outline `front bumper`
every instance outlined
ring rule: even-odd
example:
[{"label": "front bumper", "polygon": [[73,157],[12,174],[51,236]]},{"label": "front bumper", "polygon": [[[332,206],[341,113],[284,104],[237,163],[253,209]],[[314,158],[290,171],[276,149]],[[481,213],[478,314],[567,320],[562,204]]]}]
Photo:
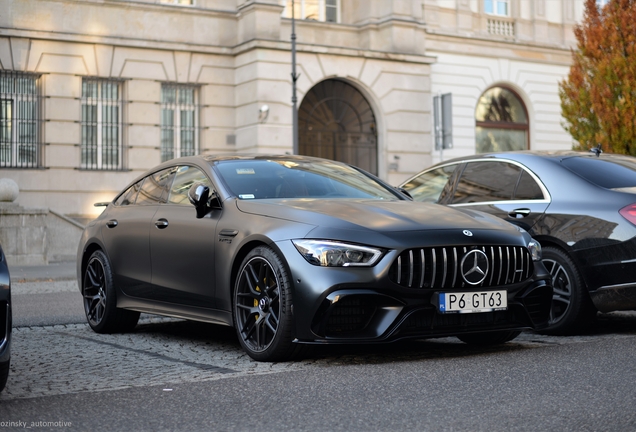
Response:
[{"label": "front bumper", "polygon": [[[440,313],[434,303],[434,295],[440,289],[407,288],[391,281],[389,277],[389,268],[399,254],[391,250],[375,267],[320,267],[309,264],[291,246],[283,242],[277,245],[287,259],[294,283],[294,299],[295,341],[306,343],[363,343],[386,342],[410,338],[454,336],[466,333],[506,330],[539,329],[547,327],[552,297],[551,279],[542,263],[534,263],[534,271],[530,278],[513,284],[474,289],[479,290],[506,290],[508,294],[508,310],[479,313],[447,314]],[[470,292],[465,287],[461,292]]]}]

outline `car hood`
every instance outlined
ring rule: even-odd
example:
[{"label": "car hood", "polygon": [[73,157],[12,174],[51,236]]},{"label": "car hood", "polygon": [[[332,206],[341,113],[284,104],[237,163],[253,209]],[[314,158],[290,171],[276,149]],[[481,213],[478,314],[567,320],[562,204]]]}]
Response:
[{"label": "car hood", "polygon": [[237,207],[242,212],[314,225],[326,228],[368,230],[383,232],[460,229],[475,230],[503,230],[513,232],[518,230],[509,223],[481,212],[447,207],[435,204],[407,201],[399,201],[335,199],[331,200],[319,199],[279,199],[275,200],[236,200]]}]

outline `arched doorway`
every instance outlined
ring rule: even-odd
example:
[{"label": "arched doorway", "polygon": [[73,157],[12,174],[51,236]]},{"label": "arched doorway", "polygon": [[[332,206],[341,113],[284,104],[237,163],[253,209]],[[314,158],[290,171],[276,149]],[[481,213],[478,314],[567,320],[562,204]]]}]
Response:
[{"label": "arched doorway", "polygon": [[305,96],[300,106],[298,115],[299,121],[299,154],[325,158],[344,162],[358,167],[377,175],[377,134],[375,116],[369,103],[363,95],[354,87],[344,81],[333,79],[322,82],[313,87]]},{"label": "arched doorway", "polygon": [[476,122],[476,153],[523,150],[529,149],[529,125],[527,111],[520,97],[510,89],[502,87],[493,87],[486,91],[480,98],[477,105],[475,114]]}]

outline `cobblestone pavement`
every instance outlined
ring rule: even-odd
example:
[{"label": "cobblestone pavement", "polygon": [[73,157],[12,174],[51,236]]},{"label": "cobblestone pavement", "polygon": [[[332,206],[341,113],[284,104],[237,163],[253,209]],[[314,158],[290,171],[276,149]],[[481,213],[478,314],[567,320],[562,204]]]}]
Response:
[{"label": "cobblestone pavement", "polygon": [[[160,318],[145,318],[133,333],[113,335],[96,334],[85,324],[16,328],[13,333],[11,370],[7,386],[0,396],[0,401],[12,399],[109,390],[131,387],[212,380],[238,375],[274,373],[302,367],[299,363],[260,363],[252,361],[240,349],[237,341],[210,339],[198,334],[189,339],[173,334],[184,332],[183,327],[196,324]],[[214,326],[202,326],[208,328],[219,329]]]},{"label": "cobblestone pavement", "polygon": [[[51,326],[14,328],[11,371],[6,389],[0,396],[0,401],[7,400],[74,393],[91,392],[160,385],[170,388],[171,384],[216,380],[249,375],[281,373],[309,368],[351,364],[367,364],[417,360],[447,356],[473,355],[481,351],[530,349],[547,346],[590,342],[602,338],[633,338],[633,331],[626,334],[594,334],[576,337],[554,337],[524,333],[513,342],[499,347],[476,349],[450,338],[416,342],[409,345],[364,347],[341,347],[320,351],[305,360],[282,363],[261,363],[253,361],[242,351],[231,328],[144,315],[135,331],[127,334],[103,335],[94,333],[87,324],[75,324]],[[623,317],[630,326],[635,327],[634,315]]]}]

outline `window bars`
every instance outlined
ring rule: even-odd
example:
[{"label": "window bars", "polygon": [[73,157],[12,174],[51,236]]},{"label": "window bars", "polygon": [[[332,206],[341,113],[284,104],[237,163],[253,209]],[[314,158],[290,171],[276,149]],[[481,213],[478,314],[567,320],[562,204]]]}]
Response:
[{"label": "window bars", "polygon": [[199,120],[198,87],[194,85],[163,83],[161,89],[161,162],[166,161],[176,157],[191,156],[198,153],[199,128]]},{"label": "window bars", "polygon": [[109,79],[93,78],[83,78],[82,83],[81,108],[81,168],[86,169],[109,170],[118,170],[123,169],[123,112],[122,81]]},{"label": "window bars", "polygon": [[41,122],[42,118],[41,109],[40,75],[14,71],[0,70],[0,167],[15,168],[38,168],[41,163]]}]

